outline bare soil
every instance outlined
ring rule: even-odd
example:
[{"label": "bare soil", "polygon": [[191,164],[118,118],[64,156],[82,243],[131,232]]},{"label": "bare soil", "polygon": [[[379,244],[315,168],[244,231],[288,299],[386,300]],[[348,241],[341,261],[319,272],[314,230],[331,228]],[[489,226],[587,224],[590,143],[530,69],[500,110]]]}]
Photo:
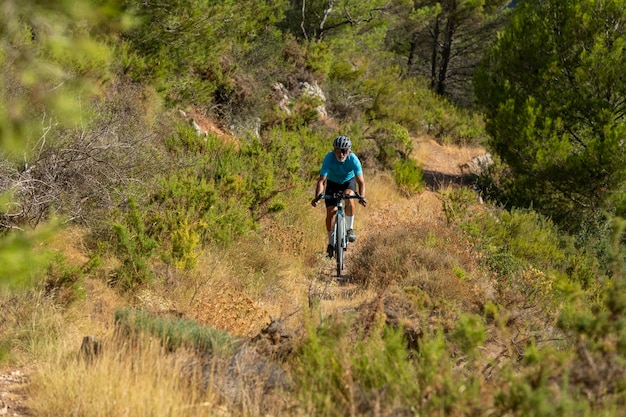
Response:
[{"label": "bare soil", "polygon": [[24,405],[25,396],[24,389],[28,381],[24,368],[13,368],[5,369],[0,374],[0,416],[28,416],[27,410]]}]

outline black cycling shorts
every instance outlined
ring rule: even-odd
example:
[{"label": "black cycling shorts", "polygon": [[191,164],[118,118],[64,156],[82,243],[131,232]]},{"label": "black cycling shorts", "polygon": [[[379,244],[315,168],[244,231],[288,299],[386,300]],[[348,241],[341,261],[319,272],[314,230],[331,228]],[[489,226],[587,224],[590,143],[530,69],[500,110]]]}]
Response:
[{"label": "black cycling shorts", "polygon": [[[327,195],[344,192],[349,189],[356,193],[356,177],[354,177],[346,182],[341,184],[331,181],[327,179],[325,192]],[[333,207],[337,205],[337,199],[324,199],[326,207]]]}]

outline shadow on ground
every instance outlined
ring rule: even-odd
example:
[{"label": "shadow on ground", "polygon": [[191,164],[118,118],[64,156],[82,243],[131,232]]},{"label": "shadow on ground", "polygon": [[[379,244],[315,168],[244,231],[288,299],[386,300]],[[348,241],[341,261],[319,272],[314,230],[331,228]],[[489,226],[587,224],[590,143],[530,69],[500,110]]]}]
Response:
[{"label": "shadow on ground", "polygon": [[476,183],[476,175],[472,174],[459,175],[447,174],[435,171],[423,170],[423,179],[429,189],[433,191],[437,191],[448,186],[470,186]]}]

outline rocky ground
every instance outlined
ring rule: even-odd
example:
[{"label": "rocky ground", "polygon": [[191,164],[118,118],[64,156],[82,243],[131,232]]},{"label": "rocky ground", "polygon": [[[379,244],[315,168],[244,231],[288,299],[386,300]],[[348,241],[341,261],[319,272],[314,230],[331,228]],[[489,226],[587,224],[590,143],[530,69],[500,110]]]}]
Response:
[{"label": "rocky ground", "polygon": [[27,411],[24,407],[24,393],[23,391],[28,379],[25,373],[24,369],[10,368],[12,369],[4,369],[0,376],[0,416],[28,416]]}]

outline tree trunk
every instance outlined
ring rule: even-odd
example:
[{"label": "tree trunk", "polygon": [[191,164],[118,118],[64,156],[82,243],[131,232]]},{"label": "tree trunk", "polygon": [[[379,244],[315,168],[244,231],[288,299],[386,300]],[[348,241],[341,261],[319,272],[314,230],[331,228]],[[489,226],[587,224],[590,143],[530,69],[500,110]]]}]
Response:
[{"label": "tree trunk", "polygon": [[418,48],[418,35],[414,33],[412,40],[410,44],[410,48],[407,63],[407,74],[411,74],[413,71],[413,65],[414,65],[417,54]]},{"label": "tree trunk", "polygon": [[456,21],[454,16],[449,16],[446,25],[441,53],[441,61],[437,78],[437,85],[435,90],[438,95],[442,96],[445,94],[447,74],[451,56],[452,47],[456,30]]},{"label": "tree trunk", "polygon": [[433,41],[432,43],[431,66],[431,90],[434,90],[435,88],[437,77],[437,65],[439,46],[439,35],[440,31],[439,26],[440,16],[437,16],[434,27],[432,37]]}]

